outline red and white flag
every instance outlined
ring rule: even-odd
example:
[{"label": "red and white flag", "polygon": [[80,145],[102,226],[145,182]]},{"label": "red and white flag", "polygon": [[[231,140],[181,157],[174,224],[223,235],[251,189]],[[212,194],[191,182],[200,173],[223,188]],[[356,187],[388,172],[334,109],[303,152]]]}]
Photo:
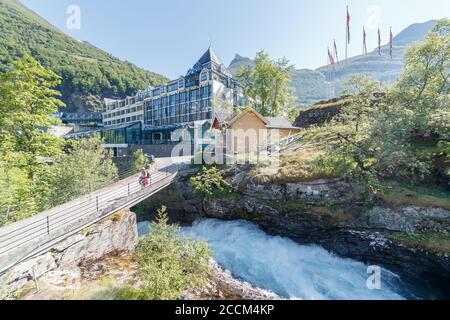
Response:
[{"label": "red and white flag", "polygon": [[366,55],[367,55],[367,35],[365,29],[365,27],[363,27],[363,54]]},{"label": "red and white flag", "polygon": [[379,27],[378,29],[378,52],[380,56],[381,54],[381,35]]},{"label": "red and white flag", "polygon": [[392,60],[393,57],[393,39],[392,26],[390,29],[390,56]]},{"label": "red and white flag", "polygon": [[335,70],[335,62],[332,54],[329,48],[328,49],[328,59],[330,64],[333,69],[334,72]]},{"label": "red and white flag", "polygon": [[338,64],[339,64],[338,52],[336,42],[334,39],[334,56]]},{"label": "red and white flag", "polygon": [[348,6],[347,7],[347,40],[349,45],[350,43],[351,36],[350,31],[350,24],[351,18],[349,13]]}]

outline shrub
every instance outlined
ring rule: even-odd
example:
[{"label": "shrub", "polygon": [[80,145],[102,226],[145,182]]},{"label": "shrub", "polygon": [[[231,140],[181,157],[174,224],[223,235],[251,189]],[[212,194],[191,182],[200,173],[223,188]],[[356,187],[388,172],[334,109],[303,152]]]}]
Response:
[{"label": "shrub", "polygon": [[[180,227],[176,225],[167,225],[168,221],[166,207],[163,206],[158,212],[157,220],[151,224],[150,234],[141,240],[138,246],[137,251],[138,260],[140,271],[139,275],[141,284],[138,297],[144,300],[168,300],[179,299],[184,292],[188,289],[194,289],[203,287],[207,281],[207,277],[210,271],[210,263],[211,253],[208,247],[207,243],[187,238],[180,233]],[[135,296],[134,292],[130,296]]]},{"label": "shrub", "polygon": [[134,172],[137,172],[142,169],[140,168],[147,167],[149,163],[149,159],[145,156],[142,150],[143,149],[139,149],[134,153],[132,161],[132,167]]},{"label": "shrub", "polygon": [[203,167],[201,172],[198,175],[191,178],[190,181],[193,187],[202,194],[208,197],[212,197],[223,194],[231,193],[232,189],[231,185],[224,179],[222,173],[217,167],[214,166],[210,168]]}]

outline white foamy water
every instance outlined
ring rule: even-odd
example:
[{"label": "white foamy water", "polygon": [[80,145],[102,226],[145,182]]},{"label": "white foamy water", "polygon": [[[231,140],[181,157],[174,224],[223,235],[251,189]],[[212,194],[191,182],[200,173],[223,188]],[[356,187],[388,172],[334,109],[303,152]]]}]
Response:
[{"label": "white foamy water", "polygon": [[328,299],[351,300],[404,299],[396,293],[392,281],[395,276],[387,270],[382,270],[381,277],[381,290],[371,290],[367,288],[367,266],[359,262],[334,256],[321,247],[300,245],[289,239],[267,235],[255,225],[244,221],[236,221],[228,222],[210,219],[206,219],[195,222],[192,227],[182,228],[185,234],[194,238],[208,241],[215,254],[215,260],[234,275],[258,287],[272,291],[286,298],[297,299],[314,299],[323,300]]}]

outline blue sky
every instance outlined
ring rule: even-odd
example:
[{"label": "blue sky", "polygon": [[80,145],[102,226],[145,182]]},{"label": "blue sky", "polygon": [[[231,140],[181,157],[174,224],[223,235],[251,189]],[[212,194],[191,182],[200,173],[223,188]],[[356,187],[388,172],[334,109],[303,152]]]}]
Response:
[{"label": "blue sky", "polygon": [[[286,57],[299,68],[316,68],[326,63],[326,47],[332,45],[333,38],[337,41],[341,58],[344,54],[346,5],[349,5],[352,19],[352,42],[349,49],[350,56],[360,54],[362,49],[362,28],[365,24],[368,35],[368,50],[374,49],[377,44],[377,28],[379,23],[383,37],[383,43],[388,41],[389,26],[393,27],[394,34],[411,24],[450,16],[450,1],[445,0],[244,0],[62,0],[22,0],[20,1],[66,33],[78,39],[87,41],[119,58],[132,62],[143,68],[163,74],[173,79],[186,72],[208,47],[210,42],[223,63],[228,65],[236,53],[244,56],[253,57],[258,50],[265,49],[273,58]],[[67,10],[70,5],[77,5],[81,11],[80,29],[68,29],[67,24],[68,17]]]}]

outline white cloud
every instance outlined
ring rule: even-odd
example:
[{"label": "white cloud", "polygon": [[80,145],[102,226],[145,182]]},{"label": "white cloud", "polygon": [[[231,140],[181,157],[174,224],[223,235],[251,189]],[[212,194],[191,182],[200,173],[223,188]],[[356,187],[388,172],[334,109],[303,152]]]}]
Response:
[{"label": "white cloud", "polygon": [[380,7],[376,5],[371,5],[366,8],[367,15],[367,19],[365,24],[368,29],[377,29],[381,21],[382,15],[382,11]]}]

